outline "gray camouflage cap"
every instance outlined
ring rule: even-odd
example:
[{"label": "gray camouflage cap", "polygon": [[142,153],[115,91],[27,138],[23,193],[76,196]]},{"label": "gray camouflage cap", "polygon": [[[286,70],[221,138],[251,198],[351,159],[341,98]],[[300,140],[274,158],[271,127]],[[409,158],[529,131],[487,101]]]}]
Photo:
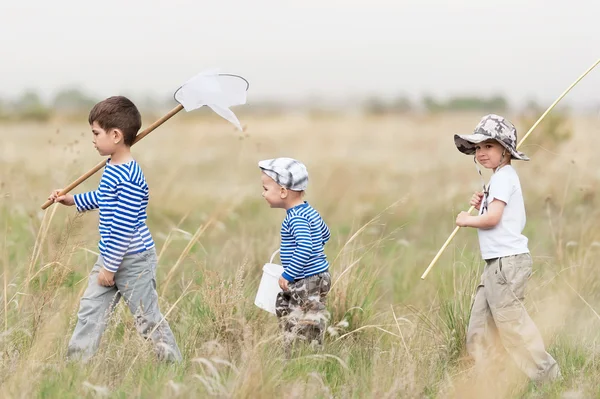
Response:
[{"label": "gray camouflage cap", "polygon": [[483,117],[471,135],[454,135],[454,141],[459,151],[468,155],[473,155],[476,151],[476,145],[487,140],[493,139],[497,141],[510,152],[513,159],[528,161],[530,159],[524,153],[517,151],[516,147],[517,141],[517,133],[516,129],[512,123],[503,117],[494,114],[490,114]]},{"label": "gray camouflage cap", "polygon": [[259,168],[281,186],[294,191],[302,191],[306,190],[308,183],[308,173],[304,164],[292,158],[276,158],[260,161],[258,164]]}]

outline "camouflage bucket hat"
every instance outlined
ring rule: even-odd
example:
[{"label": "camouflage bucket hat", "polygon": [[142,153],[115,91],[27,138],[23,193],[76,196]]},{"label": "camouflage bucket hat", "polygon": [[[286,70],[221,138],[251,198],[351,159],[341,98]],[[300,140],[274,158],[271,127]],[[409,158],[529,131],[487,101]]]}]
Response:
[{"label": "camouflage bucket hat", "polygon": [[490,114],[483,117],[471,135],[454,135],[454,141],[459,151],[468,155],[475,155],[476,145],[487,140],[493,139],[497,141],[510,152],[513,159],[528,161],[530,159],[524,153],[517,151],[516,147],[517,141],[517,134],[516,129],[512,123],[501,116]]}]

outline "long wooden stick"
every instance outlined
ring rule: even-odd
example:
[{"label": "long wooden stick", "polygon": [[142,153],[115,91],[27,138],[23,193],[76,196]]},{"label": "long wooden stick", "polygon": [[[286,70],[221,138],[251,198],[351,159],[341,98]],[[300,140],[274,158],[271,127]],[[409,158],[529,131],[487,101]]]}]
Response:
[{"label": "long wooden stick", "polygon": [[[517,150],[521,145],[539,124],[547,115],[558,103],[561,99],[565,97],[568,92],[577,84],[590,72],[598,65],[600,64],[600,58],[589,68],[555,100],[541,116],[520,141],[517,145]],[[425,279],[428,274],[440,257],[443,252],[452,240],[457,233],[460,228],[461,227],[457,226],[440,249],[427,268],[423,274],[422,273],[421,279]],[[472,205],[467,212],[470,213],[475,209]]]},{"label": "long wooden stick", "polygon": [[[176,114],[183,109],[183,105],[179,104],[169,112],[151,125],[142,131],[138,133],[135,140],[133,144],[137,143],[154,130],[160,126]],[[59,193],[59,196],[63,195],[68,193],[87,179],[105,166],[106,161],[102,161],[95,166],[87,172],[70,184]],[[47,208],[54,203],[50,200],[48,200],[41,206],[42,210]]]}]

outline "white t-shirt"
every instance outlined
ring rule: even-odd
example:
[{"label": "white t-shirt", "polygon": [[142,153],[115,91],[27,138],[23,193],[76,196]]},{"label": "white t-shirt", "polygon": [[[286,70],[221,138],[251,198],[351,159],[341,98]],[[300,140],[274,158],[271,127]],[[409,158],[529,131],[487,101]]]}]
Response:
[{"label": "white t-shirt", "polygon": [[[512,166],[506,165],[495,172],[490,179],[489,188],[488,205],[495,199],[506,203],[502,216],[498,224],[494,228],[488,229],[478,229],[480,248],[483,259],[489,259],[520,254],[529,252],[528,247],[528,238],[521,234],[526,222],[526,216],[523,197],[519,178],[516,172]],[[480,214],[484,213],[483,203],[480,209]]]}]

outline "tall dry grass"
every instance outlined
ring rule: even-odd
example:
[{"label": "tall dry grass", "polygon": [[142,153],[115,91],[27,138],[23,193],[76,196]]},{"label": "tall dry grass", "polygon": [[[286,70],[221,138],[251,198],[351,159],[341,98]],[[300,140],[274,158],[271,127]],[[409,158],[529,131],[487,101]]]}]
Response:
[{"label": "tall dry grass", "polygon": [[[464,342],[471,299],[482,268],[474,231],[461,231],[426,281],[418,278],[453,227],[454,218],[480,184],[471,159],[458,153],[452,143],[452,133],[471,131],[480,115],[373,117],[352,116],[310,118],[299,114],[273,118],[246,119],[247,133],[240,136],[221,120],[172,120],[133,148],[152,190],[148,221],[160,255],[158,278],[161,310],[168,318],[186,360],[182,365],[158,364],[148,343],[137,335],[126,306],[117,306],[96,357],[86,365],[65,362],[66,346],[74,325],[78,303],[97,253],[97,214],[75,215],[74,209],[54,207],[43,213],[38,208],[50,191],[71,181],[98,161],[86,124],[0,125],[0,255],[1,271],[0,396],[5,397],[292,397],[592,397],[600,395],[597,332],[600,322],[598,255],[600,245],[597,198],[600,160],[595,153],[600,138],[597,118],[572,118],[572,138],[554,149],[536,148],[533,162],[517,164],[525,194],[528,217],[526,231],[535,263],[526,303],[550,350],[561,366],[565,380],[541,388],[532,385],[510,367],[504,376],[479,374],[465,353]],[[324,351],[298,348],[291,359],[285,361],[275,319],[252,305],[262,267],[278,244],[278,231],[284,213],[269,209],[261,198],[257,160],[277,156],[294,156],[306,162],[312,178],[306,199],[323,214],[333,233],[326,249],[335,281],[328,305],[332,316]],[[97,175],[78,190],[92,190],[99,180]]]}]

